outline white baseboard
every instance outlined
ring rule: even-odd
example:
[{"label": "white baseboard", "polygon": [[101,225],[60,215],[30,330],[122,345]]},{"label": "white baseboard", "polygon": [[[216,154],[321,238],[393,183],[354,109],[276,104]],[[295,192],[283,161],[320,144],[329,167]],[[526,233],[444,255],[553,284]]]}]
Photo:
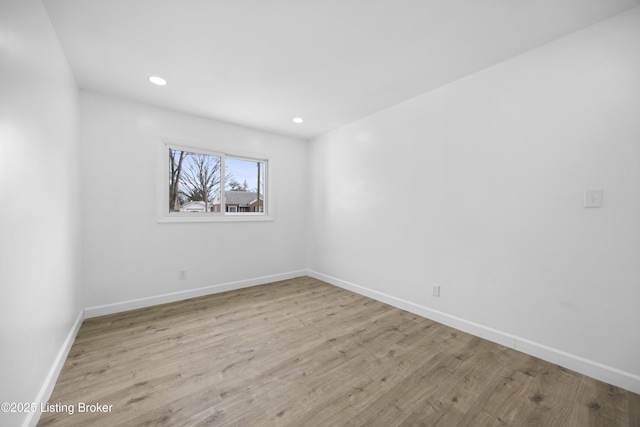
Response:
[{"label": "white baseboard", "polygon": [[640,395],[640,376],[569,353],[518,337],[516,337],[516,350],[569,369],[610,384],[620,387]]},{"label": "white baseboard", "polygon": [[374,290],[314,271],[308,270],[306,275],[365,296],[457,329],[536,357],[599,380],[625,389],[640,394],[640,376],[605,365],[537,343],[479,324],[435,310]]},{"label": "white baseboard", "polygon": [[120,302],[93,307],[85,308],[84,313],[84,318],[91,318],[141,308],[162,304],[228,291],[289,279],[307,275],[306,270],[300,270],[291,272],[232,282],[165,294]]},{"label": "white baseboard", "polygon": [[42,404],[47,402],[53,390],[57,380],[84,319],[83,311],[80,311],[59,352],[36,398],[35,402],[37,410],[33,412],[29,412],[23,424],[23,427],[31,427],[36,426],[41,415],[40,409]]}]

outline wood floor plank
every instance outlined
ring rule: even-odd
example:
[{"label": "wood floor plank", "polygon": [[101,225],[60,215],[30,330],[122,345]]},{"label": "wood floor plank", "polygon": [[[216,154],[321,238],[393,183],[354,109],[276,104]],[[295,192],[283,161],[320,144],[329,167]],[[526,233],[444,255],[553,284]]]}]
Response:
[{"label": "wood floor plank", "polygon": [[[202,426],[473,426],[640,426],[640,396],[504,347],[308,277],[300,278],[86,320],[82,325],[48,403],[72,405],[76,412],[43,412],[39,426]],[[77,412],[79,402],[111,405],[111,412]]]}]

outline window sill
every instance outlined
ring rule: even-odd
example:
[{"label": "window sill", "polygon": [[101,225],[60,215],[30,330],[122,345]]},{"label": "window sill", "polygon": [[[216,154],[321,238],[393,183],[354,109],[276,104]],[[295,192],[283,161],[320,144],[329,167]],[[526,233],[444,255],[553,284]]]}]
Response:
[{"label": "window sill", "polygon": [[219,222],[261,222],[274,221],[273,217],[269,215],[250,215],[240,213],[238,214],[214,215],[179,215],[163,216],[158,219],[158,223],[196,223]]}]

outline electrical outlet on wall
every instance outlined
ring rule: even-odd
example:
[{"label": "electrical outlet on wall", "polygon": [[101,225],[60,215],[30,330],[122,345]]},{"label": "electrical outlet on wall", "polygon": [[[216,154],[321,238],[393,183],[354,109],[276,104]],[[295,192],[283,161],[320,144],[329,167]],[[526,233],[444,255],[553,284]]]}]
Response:
[{"label": "electrical outlet on wall", "polygon": [[178,271],[178,276],[180,280],[186,280],[187,278],[187,271],[186,269],[182,269]]},{"label": "electrical outlet on wall", "polygon": [[432,295],[436,297],[440,297],[440,285],[433,284],[432,287]]},{"label": "electrical outlet on wall", "polygon": [[603,208],[603,189],[586,189],[584,192],[584,208]]}]

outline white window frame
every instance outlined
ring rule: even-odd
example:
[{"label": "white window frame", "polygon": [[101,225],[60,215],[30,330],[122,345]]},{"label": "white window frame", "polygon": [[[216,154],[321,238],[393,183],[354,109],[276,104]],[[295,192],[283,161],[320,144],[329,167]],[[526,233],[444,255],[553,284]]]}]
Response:
[{"label": "white window frame", "polygon": [[[251,222],[262,221],[273,221],[273,215],[270,185],[270,170],[271,160],[268,156],[255,153],[244,153],[237,150],[215,150],[192,144],[186,144],[180,141],[162,139],[158,159],[162,159],[160,164],[159,171],[162,175],[159,179],[157,210],[159,223],[211,222],[228,222],[247,221]],[[169,212],[169,155],[170,149],[199,153],[220,157],[221,161],[220,194],[221,201],[220,212]],[[260,194],[264,201],[264,212],[225,212],[224,196],[225,180],[225,161],[226,157],[241,160],[260,162],[264,164],[264,194]]]}]

